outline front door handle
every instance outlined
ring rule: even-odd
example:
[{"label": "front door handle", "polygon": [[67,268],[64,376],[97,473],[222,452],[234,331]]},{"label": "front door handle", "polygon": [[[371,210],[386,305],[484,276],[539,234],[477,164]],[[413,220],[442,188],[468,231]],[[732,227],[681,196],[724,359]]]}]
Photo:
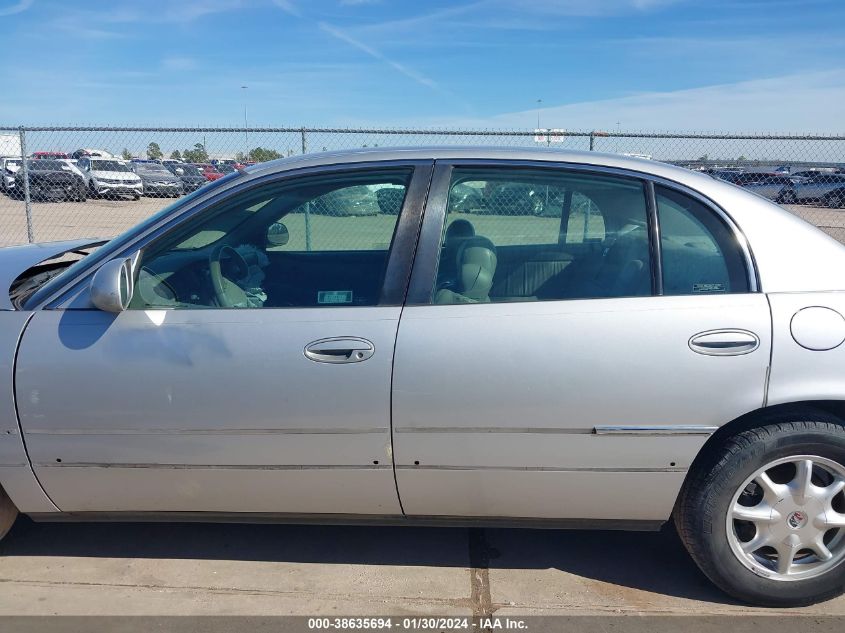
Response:
[{"label": "front door handle", "polygon": [[315,341],[307,345],[304,350],[305,356],[311,360],[318,362],[338,364],[339,363],[353,363],[365,361],[373,356],[375,351],[374,344],[365,339],[356,337],[334,337]]},{"label": "front door handle", "polygon": [[756,350],[760,344],[759,338],[750,331],[738,329],[721,329],[702,332],[691,337],[689,341],[689,347],[695,352],[706,355],[722,356],[747,354]]}]

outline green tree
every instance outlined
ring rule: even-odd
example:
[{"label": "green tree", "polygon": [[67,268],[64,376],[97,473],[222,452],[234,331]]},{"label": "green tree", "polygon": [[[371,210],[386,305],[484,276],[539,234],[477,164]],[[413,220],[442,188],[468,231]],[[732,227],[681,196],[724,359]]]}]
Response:
[{"label": "green tree", "polygon": [[264,162],[280,158],[283,156],[277,151],[272,149],[257,147],[257,148],[250,150],[248,159],[257,162]]},{"label": "green tree", "polygon": [[182,152],[182,156],[184,161],[192,163],[204,163],[208,162],[209,158],[207,151],[202,143],[196,143],[192,149],[187,149]]},{"label": "green tree", "polygon": [[182,158],[181,154],[179,150],[175,150],[171,153],[170,158],[176,160],[182,160]]},{"label": "green tree", "polygon": [[151,142],[148,146],[146,153],[148,158],[152,160],[158,160],[162,158],[163,154],[161,150],[159,145],[155,142]]},{"label": "green tree", "polygon": [[133,156],[132,156],[131,152],[129,152],[128,148],[124,148],[122,152],[122,158],[125,160],[131,160]]}]

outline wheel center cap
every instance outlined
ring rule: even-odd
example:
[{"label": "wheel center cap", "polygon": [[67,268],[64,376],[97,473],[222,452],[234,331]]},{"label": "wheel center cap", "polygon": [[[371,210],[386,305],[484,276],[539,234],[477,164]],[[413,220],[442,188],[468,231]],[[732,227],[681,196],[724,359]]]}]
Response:
[{"label": "wheel center cap", "polygon": [[794,511],[787,516],[786,522],[789,528],[796,530],[800,529],[806,525],[808,520],[808,516],[805,512],[801,511]]}]

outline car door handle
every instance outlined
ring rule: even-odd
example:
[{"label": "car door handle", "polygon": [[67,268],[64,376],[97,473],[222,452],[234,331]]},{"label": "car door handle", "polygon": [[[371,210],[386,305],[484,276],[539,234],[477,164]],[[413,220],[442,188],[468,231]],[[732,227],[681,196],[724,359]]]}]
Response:
[{"label": "car door handle", "polygon": [[356,337],[334,337],[314,341],[305,347],[304,353],[307,358],[316,362],[331,363],[353,363],[365,361],[373,356],[375,351],[374,344],[365,339]]},{"label": "car door handle", "polygon": [[691,337],[689,341],[689,346],[693,351],[701,354],[719,356],[738,355],[750,353],[757,349],[760,343],[759,339],[753,332],[737,329],[722,329],[702,332]]}]

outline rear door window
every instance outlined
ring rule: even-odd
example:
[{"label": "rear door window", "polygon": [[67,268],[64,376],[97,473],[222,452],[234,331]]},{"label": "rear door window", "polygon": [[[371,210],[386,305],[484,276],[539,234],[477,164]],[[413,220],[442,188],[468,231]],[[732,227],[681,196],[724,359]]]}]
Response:
[{"label": "rear door window", "polygon": [[560,300],[606,297],[645,296],[651,294],[651,270],[646,206],[643,186],[640,180],[607,175],[550,169],[497,168],[456,168],[453,172],[440,251],[439,266],[432,301],[437,304]]},{"label": "rear door window", "polygon": [[675,190],[657,186],[655,190],[660,228],[664,295],[682,295],[740,293],[749,292],[749,279],[742,250],[733,231],[710,209],[700,202]]}]

